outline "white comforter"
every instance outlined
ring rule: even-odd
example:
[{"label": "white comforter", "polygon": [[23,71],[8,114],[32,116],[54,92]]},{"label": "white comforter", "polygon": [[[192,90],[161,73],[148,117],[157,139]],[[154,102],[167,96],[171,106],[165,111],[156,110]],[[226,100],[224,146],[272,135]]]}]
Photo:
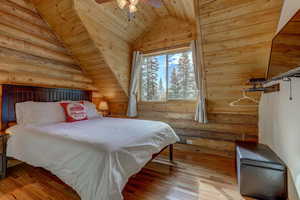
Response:
[{"label": "white comforter", "polygon": [[101,118],[72,123],[61,123],[46,125],[16,125],[6,131],[12,134],[8,142],[7,155],[35,166],[42,167],[50,171],[76,190],[80,196],[82,200],[118,200],[122,199],[122,190],[127,182],[129,177],[136,173],[151,159],[153,154],[157,153],[165,147],[178,141],[178,138],[170,126],[164,123],[160,122],[126,119]]}]

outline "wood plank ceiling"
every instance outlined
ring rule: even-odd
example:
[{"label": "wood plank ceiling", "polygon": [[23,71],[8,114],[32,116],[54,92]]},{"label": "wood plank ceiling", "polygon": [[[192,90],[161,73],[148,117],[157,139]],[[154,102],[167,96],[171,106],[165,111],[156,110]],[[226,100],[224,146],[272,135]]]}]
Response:
[{"label": "wood plank ceiling", "polygon": [[128,19],[128,14],[126,10],[121,10],[117,5],[116,1],[112,0],[113,1],[100,4],[98,5],[97,14],[97,21],[109,30],[117,34],[121,38],[127,42],[132,43],[149,28],[155,23],[159,20],[165,17],[170,16],[182,20],[189,22],[195,22],[195,17],[193,4],[193,0],[163,0],[162,8],[155,8],[145,4],[141,3],[137,5],[138,10],[135,15],[135,18],[130,21]]},{"label": "wood plank ceiling", "polygon": [[164,0],[162,8],[155,8],[141,3],[137,6],[139,10],[133,20],[129,21],[126,11],[118,8],[116,1],[98,4],[93,0],[82,1],[78,0],[32,0],[32,1],[42,16],[50,25],[69,50],[77,59],[83,69],[93,80],[95,85],[103,96],[111,101],[127,101],[131,61],[132,47],[137,38],[141,35],[159,19],[166,16],[170,16],[184,20],[194,20],[193,4],[193,0]]}]

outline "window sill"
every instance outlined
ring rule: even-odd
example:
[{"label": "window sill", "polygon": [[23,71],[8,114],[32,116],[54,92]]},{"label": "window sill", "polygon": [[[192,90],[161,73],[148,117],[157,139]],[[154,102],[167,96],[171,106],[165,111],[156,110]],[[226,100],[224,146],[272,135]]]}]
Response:
[{"label": "window sill", "polygon": [[161,104],[176,103],[197,103],[197,101],[195,100],[169,100],[167,101],[140,101],[137,103],[146,104]]}]

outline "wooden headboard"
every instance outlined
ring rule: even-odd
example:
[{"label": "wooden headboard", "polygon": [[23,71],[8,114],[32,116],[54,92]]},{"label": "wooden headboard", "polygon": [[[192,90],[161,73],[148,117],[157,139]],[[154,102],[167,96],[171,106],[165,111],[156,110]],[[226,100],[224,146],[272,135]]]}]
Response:
[{"label": "wooden headboard", "polygon": [[3,85],[2,88],[2,129],[7,129],[9,122],[16,122],[15,105],[16,103],[29,101],[46,102],[53,102],[65,100],[71,100],[75,101],[86,100],[91,101],[92,96],[90,91],[80,90],[75,89],[55,88],[51,88],[33,87],[27,86],[7,85]]}]

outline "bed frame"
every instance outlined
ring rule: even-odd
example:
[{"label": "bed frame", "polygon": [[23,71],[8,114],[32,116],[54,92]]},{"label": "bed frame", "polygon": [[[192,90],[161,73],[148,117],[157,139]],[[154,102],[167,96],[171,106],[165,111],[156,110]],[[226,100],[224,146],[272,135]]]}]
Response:
[{"label": "bed frame", "polygon": [[92,96],[91,91],[80,90],[74,89],[52,88],[34,87],[27,86],[7,85],[3,85],[2,88],[2,130],[8,128],[9,123],[13,123],[16,122],[15,104],[21,102],[29,101],[46,102],[53,102],[65,100],[71,100],[76,101],[85,100],[92,101]]},{"label": "bed frame", "polygon": [[173,144],[172,144],[168,146],[163,149],[158,153],[153,155],[152,157],[152,161],[154,159],[161,153],[168,148],[169,148],[169,161],[172,162],[173,162]]},{"label": "bed frame", "polygon": [[[2,130],[8,129],[10,123],[15,123],[16,121],[15,104],[21,102],[31,101],[42,102],[53,102],[65,100],[69,100],[78,101],[85,100],[92,101],[92,92],[90,91],[74,89],[56,88],[48,88],[27,86],[9,85],[3,85],[2,88]],[[172,163],[173,159],[173,145],[168,145],[170,146],[165,147],[162,151],[157,154],[153,155],[153,159],[159,155],[163,151],[169,147],[169,159]]]}]

